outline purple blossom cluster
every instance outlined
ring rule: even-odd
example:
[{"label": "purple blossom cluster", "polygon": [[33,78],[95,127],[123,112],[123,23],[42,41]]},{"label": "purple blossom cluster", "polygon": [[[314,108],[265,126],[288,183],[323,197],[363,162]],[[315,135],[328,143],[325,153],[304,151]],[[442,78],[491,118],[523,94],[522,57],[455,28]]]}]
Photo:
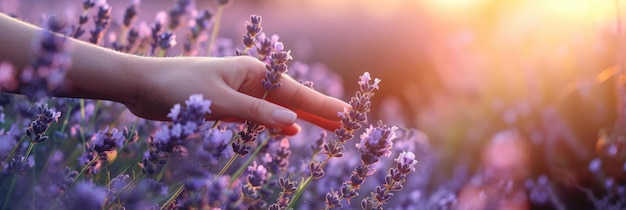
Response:
[{"label": "purple blossom cluster", "polygon": [[385,184],[382,186],[377,186],[375,191],[371,193],[372,194],[361,202],[361,207],[364,209],[382,209],[382,206],[387,203],[390,198],[395,194],[392,193],[402,190],[407,179],[408,174],[415,171],[415,165],[418,163],[414,156],[416,155],[411,152],[403,152],[394,160],[397,164],[396,167],[389,169],[389,173],[385,177]]}]

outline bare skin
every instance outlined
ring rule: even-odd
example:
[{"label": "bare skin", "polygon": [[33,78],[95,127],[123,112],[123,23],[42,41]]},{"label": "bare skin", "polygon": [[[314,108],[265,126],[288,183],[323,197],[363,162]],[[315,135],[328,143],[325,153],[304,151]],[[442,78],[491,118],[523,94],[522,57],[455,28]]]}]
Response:
[{"label": "bare skin", "polygon": [[[68,91],[57,96],[63,97],[86,98],[116,101],[126,105],[136,116],[156,120],[167,120],[166,116],[172,106],[177,103],[183,103],[192,94],[201,94],[212,101],[211,113],[206,119],[213,120],[240,121],[244,119],[267,126],[284,128],[286,134],[296,134],[299,128],[294,124],[297,117],[306,120],[326,129],[335,129],[341,125],[337,113],[350,105],[338,99],[327,96],[306,87],[286,76],[281,79],[282,87],[270,92],[268,96],[268,101],[260,99],[264,92],[261,83],[265,73],[265,64],[251,57],[244,56],[223,58],[211,57],[172,57],[162,58],[137,56],[114,51],[75,39],[68,39],[72,46],[72,63],[66,74],[65,80]],[[34,57],[32,42],[36,40],[42,29],[0,13],[0,61],[8,61],[15,67],[14,76],[17,78],[23,68],[31,63]],[[7,92],[20,93],[16,90],[2,90]]]}]

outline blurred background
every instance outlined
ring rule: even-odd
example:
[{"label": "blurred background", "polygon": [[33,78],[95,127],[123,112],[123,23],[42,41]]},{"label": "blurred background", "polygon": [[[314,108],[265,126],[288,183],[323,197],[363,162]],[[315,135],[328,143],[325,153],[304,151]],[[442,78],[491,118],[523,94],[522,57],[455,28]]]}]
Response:
[{"label": "blurred background", "polygon": [[[429,143],[442,154],[441,170],[450,172],[460,161],[477,170],[489,163],[474,160],[490,148],[490,144],[499,132],[512,130],[520,135],[512,150],[521,151],[519,155],[524,161],[524,175],[530,177],[548,174],[551,180],[572,179],[579,185],[597,181],[588,169],[589,162],[601,156],[608,142],[622,142],[626,140],[605,140],[620,136],[619,118],[620,108],[617,79],[622,70],[618,67],[623,57],[623,17],[626,1],[614,0],[509,0],[500,1],[478,0],[390,0],[383,1],[334,0],[237,0],[224,10],[221,37],[237,40],[232,45],[241,48],[239,41],[245,29],[244,24],[251,14],[262,15],[264,31],[269,34],[278,34],[296,61],[323,66],[341,77],[345,89],[333,95],[346,100],[356,91],[358,76],[367,71],[382,80],[380,89],[374,98],[373,119],[381,119],[390,124],[400,125],[421,130],[429,137]],[[0,0],[0,11],[19,14],[33,14],[22,18],[36,23],[43,12],[55,12],[77,17],[82,8],[79,0],[74,1]],[[173,0],[143,0],[140,7],[139,21],[152,22],[158,10],[168,10],[173,4]],[[130,0],[108,0],[113,8],[113,16],[120,20]],[[197,8],[213,10],[217,6],[214,0],[195,0]],[[511,154],[508,149],[494,151],[495,155],[483,155],[497,159]],[[619,149],[621,162],[626,154],[625,142]],[[623,184],[625,171],[613,175]],[[565,183],[564,188],[573,187]],[[575,198],[583,195],[570,195]]]}]

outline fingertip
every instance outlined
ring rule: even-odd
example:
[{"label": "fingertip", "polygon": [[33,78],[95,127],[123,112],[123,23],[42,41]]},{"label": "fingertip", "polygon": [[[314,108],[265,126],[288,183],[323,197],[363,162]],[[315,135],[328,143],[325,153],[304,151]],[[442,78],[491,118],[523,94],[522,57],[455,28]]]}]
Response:
[{"label": "fingertip", "polygon": [[341,127],[342,125],[341,121],[339,120],[335,121],[333,120],[329,120],[325,118],[300,110],[295,111],[298,113],[298,117],[302,119],[312,123],[324,129],[332,131]]},{"label": "fingertip", "polygon": [[351,105],[347,103],[342,100],[335,98],[329,97],[332,102],[333,106],[332,104],[333,107],[336,111],[332,114],[335,114],[330,116],[334,117],[331,119],[340,120],[341,120],[341,117],[337,115],[338,112],[342,112],[347,108],[351,108]]},{"label": "fingertip", "polygon": [[281,134],[289,136],[293,136],[299,133],[302,129],[299,125],[294,123],[294,124],[291,125],[286,127],[281,128]]},{"label": "fingertip", "polygon": [[276,125],[281,126],[285,126],[294,124],[297,117],[296,113],[292,111],[287,109],[278,108],[273,111],[272,115],[272,119]]}]

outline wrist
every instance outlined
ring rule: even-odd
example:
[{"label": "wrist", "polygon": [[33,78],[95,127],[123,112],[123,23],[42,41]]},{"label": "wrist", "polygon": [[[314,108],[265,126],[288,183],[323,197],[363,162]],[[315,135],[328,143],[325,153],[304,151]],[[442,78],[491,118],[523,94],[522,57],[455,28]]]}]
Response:
[{"label": "wrist", "polygon": [[74,48],[72,51],[72,63],[70,68],[67,72],[66,77],[69,92],[62,94],[62,96],[109,100],[126,104],[136,103],[136,99],[138,92],[138,86],[137,82],[143,80],[144,75],[141,63],[141,57],[118,52],[77,40],[73,40]]}]

